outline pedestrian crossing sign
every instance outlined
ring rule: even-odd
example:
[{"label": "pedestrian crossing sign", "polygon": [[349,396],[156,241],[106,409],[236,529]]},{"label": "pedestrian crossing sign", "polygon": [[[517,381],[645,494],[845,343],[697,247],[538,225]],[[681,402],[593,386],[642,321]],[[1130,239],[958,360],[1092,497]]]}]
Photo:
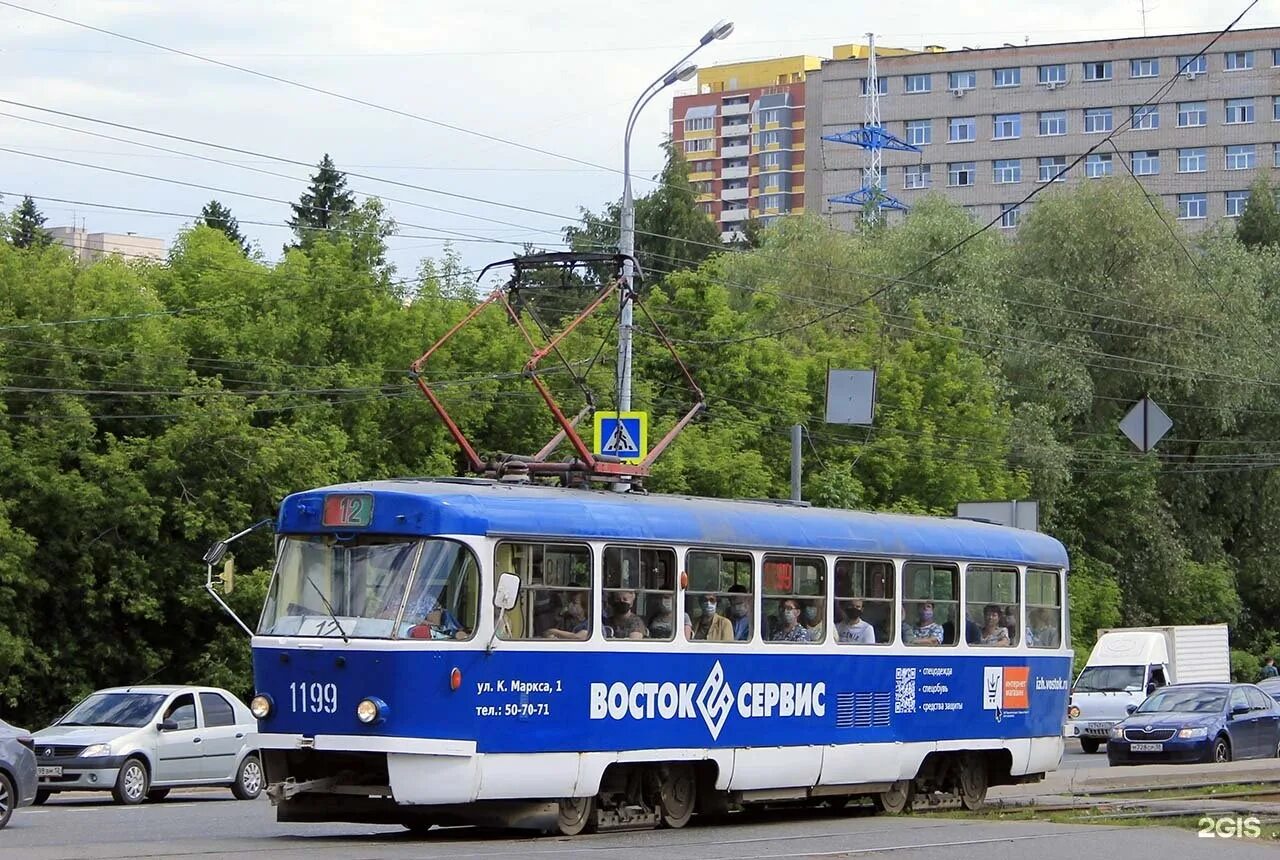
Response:
[{"label": "pedestrian crossing sign", "polygon": [[594,438],[593,453],[621,458],[625,462],[638,465],[647,453],[647,412],[635,412],[601,411],[594,414]]}]

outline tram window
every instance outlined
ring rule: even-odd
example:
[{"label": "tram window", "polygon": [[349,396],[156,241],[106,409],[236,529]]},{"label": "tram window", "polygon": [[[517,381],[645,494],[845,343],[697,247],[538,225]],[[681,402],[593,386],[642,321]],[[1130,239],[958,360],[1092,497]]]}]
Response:
[{"label": "tram window", "polygon": [[836,562],[834,570],[836,605],[836,637],[838,642],[845,644],[888,644],[894,640],[893,617],[895,569],[892,562],[880,560],[841,559]]},{"label": "tram window", "polygon": [[1018,591],[1018,569],[1011,568],[971,565],[966,570],[966,604],[965,639],[968,644],[993,647],[1005,647],[1019,644],[1021,609]]},{"label": "tram window", "polygon": [[1051,648],[1060,647],[1062,640],[1062,616],[1060,574],[1056,571],[1027,569],[1026,600],[1028,609],[1027,644],[1032,647]]},{"label": "tram window", "polygon": [[751,641],[754,628],[754,563],[750,554],[724,553],[714,551],[690,550],[686,558],[686,568],[689,575],[685,614],[690,620],[690,638],[696,641]]},{"label": "tram window", "polygon": [[763,568],[763,606],[767,640],[778,642],[825,642],[826,621],[825,600],[825,562],[820,558],[769,555],[765,557]]},{"label": "tram window", "polygon": [[545,639],[583,641],[590,637],[594,618],[591,595],[591,550],[585,546],[560,544],[502,542],[495,550],[495,575],[510,572],[520,576],[521,588],[517,604],[500,622],[498,635],[505,639]]},{"label": "tram window", "polygon": [[908,562],[903,567],[903,610],[901,622],[903,640],[906,644],[923,646],[938,645],[955,645],[957,641],[957,622],[961,620],[959,614],[959,570],[953,565],[932,563]]},{"label": "tram window", "polygon": [[425,545],[411,585],[398,635],[404,638],[469,640],[474,636],[479,613],[479,568],[475,556],[468,550],[456,552],[456,546],[444,541],[429,541]]},{"label": "tram window", "polygon": [[629,640],[648,639],[673,640],[676,628],[674,607],[675,587],[675,553],[667,549],[609,546],[604,551],[604,590],[605,610],[602,626],[606,638]]}]

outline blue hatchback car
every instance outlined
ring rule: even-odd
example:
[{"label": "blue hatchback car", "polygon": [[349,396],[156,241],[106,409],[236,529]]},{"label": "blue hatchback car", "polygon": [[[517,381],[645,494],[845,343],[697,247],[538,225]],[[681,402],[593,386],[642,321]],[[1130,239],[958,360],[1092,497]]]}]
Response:
[{"label": "blue hatchback car", "polygon": [[1132,765],[1164,763],[1226,762],[1239,759],[1280,757],[1280,704],[1253,684],[1199,683],[1166,686],[1155,691],[1124,720],[1113,727],[1106,746],[1110,765]]}]

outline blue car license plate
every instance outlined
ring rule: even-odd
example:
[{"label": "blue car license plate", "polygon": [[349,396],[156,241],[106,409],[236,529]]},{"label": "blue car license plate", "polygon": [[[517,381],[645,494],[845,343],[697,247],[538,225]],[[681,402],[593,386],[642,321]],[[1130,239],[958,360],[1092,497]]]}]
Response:
[{"label": "blue car license plate", "polygon": [[1163,752],[1163,743],[1132,743],[1129,748],[1133,752]]}]

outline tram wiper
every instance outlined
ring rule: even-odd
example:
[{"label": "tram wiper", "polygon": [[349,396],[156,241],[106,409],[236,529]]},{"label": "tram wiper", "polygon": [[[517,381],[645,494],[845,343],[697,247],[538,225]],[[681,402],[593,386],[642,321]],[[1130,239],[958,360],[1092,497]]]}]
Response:
[{"label": "tram wiper", "polygon": [[330,603],[324,594],[309,576],[305,579],[313,588],[319,596],[334,623],[343,639],[344,644],[349,644],[349,640],[335,614]]}]

